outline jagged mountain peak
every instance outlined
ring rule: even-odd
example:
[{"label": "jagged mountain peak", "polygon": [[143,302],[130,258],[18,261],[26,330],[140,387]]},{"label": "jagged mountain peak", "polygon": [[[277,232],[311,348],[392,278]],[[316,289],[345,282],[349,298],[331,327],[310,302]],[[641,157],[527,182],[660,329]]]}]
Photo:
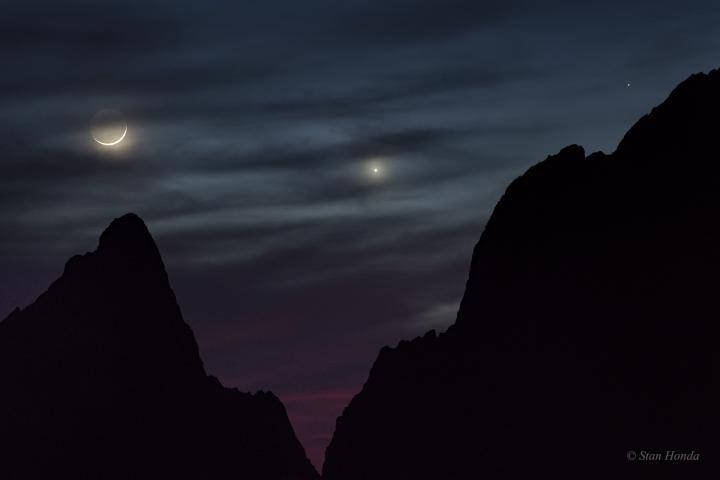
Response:
[{"label": "jagged mountain peak", "polygon": [[[615,154],[586,154],[580,146],[570,146],[532,167],[509,186],[494,211],[474,251],[467,285],[455,324],[445,333],[382,350],[364,387],[337,421],[336,431],[326,453],[323,476],[327,480],[360,480],[514,478],[604,479],[609,478],[716,479],[720,455],[718,440],[720,385],[718,381],[717,272],[720,268],[720,225],[715,221],[720,208],[720,169],[716,157],[716,112],[720,111],[720,71],[693,76],[628,132]],[[699,462],[636,462],[635,451],[699,453]]]},{"label": "jagged mountain peak", "polygon": [[311,480],[318,477],[294,434],[282,402],[272,394],[262,392],[252,395],[223,387],[217,379],[206,374],[192,330],[183,318],[154,241],[143,221],[137,215],[129,214],[114,220],[101,236],[97,250],[68,260],[64,273],[31,306],[15,311],[0,324],[0,461],[3,478],[23,479],[46,478],[164,478],[197,479],[254,478],[270,480]]},{"label": "jagged mountain peak", "polygon": [[129,213],[113,220],[100,236],[97,252],[105,256],[114,257],[119,260],[126,261],[151,262],[155,266],[162,265],[161,256],[153,238],[143,220],[137,214]]}]

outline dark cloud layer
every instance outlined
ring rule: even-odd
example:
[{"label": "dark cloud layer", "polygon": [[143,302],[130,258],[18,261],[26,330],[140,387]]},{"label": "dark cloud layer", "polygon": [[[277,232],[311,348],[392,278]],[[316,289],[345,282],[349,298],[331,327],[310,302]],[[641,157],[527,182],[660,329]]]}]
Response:
[{"label": "dark cloud layer", "polygon": [[[131,210],[143,215],[158,240],[186,317],[196,331],[208,369],[239,389],[274,389],[283,398],[301,438],[318,467],[338,413],[360,387],[380,346],[451,324],[462,291],[471,250],[504,186],[523,169],[570,143],[582,143],[590,150],[612,151],[626,129],[689,73],[716,67],[718,8],[710,1],[670,2],[527,2],[404,0],[190,2],[165,0],[109,2],[87,1],[4,1],[0,13],[0,312],[31,302],[62,269],[62,262],[72,254],[92,249],[98,235],[111,219]],[[98,150],[89,135],[89,120],[97,110],[110,107],[124,112],[130,122],[127,143],[115,151]],[[381,166],[381,174],[373,177],[371,166]]]}]

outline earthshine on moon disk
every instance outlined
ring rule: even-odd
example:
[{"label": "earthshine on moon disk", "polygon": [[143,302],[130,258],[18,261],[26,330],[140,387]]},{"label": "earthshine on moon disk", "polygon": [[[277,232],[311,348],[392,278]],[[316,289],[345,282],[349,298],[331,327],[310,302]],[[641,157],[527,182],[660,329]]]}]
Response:
[{"label": "earthshine on moon disk", "polygon": [[121,113],[110,109],[103,109],[96,113],[91,120],[91,134],[95,142],[103,146],[112,146],[117,145],[123,141],[127,134],[128,128],[127,123]]}]

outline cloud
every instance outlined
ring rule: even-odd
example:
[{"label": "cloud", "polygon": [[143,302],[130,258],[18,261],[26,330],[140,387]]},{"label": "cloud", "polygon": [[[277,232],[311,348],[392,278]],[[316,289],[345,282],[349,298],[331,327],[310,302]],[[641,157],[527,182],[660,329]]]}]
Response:
[{"label": "cloud", "polygon": [[459,306],[459,303],[455,302],[451,302],[449,303],[442,303],[434,305],[424,312],[420,314],[416,321],[412,324],[413,330],[420,328],[429,330],[432,329],[443,331],[454,322],[456,317]]}]

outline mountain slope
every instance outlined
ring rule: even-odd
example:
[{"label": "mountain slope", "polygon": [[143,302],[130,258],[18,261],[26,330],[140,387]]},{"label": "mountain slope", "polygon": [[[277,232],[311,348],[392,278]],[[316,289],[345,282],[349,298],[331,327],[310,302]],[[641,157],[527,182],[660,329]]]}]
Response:
[{"label": "mountain slope", "polygon": [[[455,325],[445,333],[428,335],[381,351],[364,387],[338,419],[335,435],[327,451],[323,475],[328,480],[372,479],[567,478],[718,478],[720,453],[717,404],[720,399],[717,296],[720,285],[720,168],[717,161],[716,120],[720,105],[720,71],[692,76],[678,87],[664,103],[642,119],[628,132],[615,153],[586,155],[580,146],[570,146],[535,166],[513,182],[498,203],[474,251],[468,282]],[[697,461],[641,461],[642,452],[665,454],[669,451],[698,454]]]},{"label": "mountain slope", "polygon": [[68,260],[63,275],[28,308],[15,310],[0,326],[0,477],[11,479],[40,478],[210,478],[312,479],[317,477],[293,431],[281,402],[271,393],[248,394],[225,388],[213,377],[206,375],[191,328],[184,322],[159,253],[143,221],[131,213],[115,220],[101,236],[97,250]]}]

